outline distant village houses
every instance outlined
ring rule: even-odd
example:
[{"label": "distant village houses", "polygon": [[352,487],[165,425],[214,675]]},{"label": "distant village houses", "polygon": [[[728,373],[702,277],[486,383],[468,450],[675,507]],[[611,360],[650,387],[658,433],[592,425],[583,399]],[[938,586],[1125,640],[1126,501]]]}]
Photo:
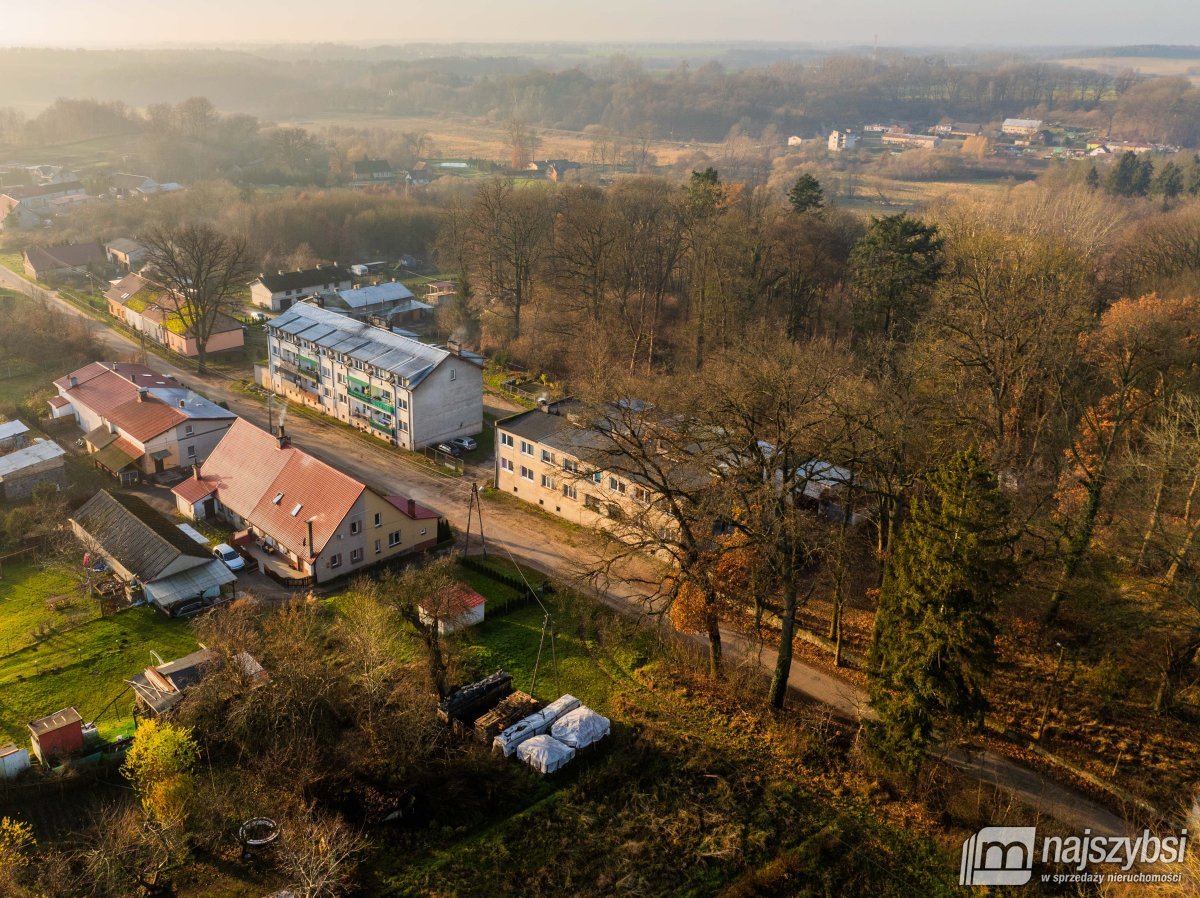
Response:
[{"label": "distant village houses", "polygon": [[297,302],[324,293],[350,289],[353,282],[351,271],[335,263],[331,265],[319,265],[313,268],[290,271],[279,270],[274,274],[262,273],[250,286],[251,301],[259,307],[273,311],[285,311]]},{"label": "distant village houses", "polygon": [[854,149],[858,143],[858,136],[851,131],[835,130],[830,133],[827,143],[829,151],[834,152],[839,152]]},{"label": "distant village houses", "polygon": [[[104,294],[110,314],[133,330],[145,335],[152,341],[185,357],[192,358],[199,356],[199,346],[194,328],[188,325],[180,309],[182,303],[171,290],[139,274],[128,274],[109,288]],[[243,348],[245,340],[244,326],[227,314],[217,313],[206,343],[206,353],[210,354]]]},{"label": "distant village houses", "polygon": [[101,273],[108,261],[103,248],[97,242],[85,242],[44,247],[30,247],[23,253],[23,265],[26,275],[35,280],[61,279],[73,276],[86,276]]},{"label": "distant village houses", "polygon": [[31,186],[8,187],[0,196],[0,229],[19,229],[45,227],[52,223],[53,216],[63,208],[63,204],[54,201],[65,200],[72,202],[86,201],[87,195],[83,184],[77,180]]},{"label": "distant village houses", "polygon": [[884,145],[897,146],[904,148],[921,148],[930,149],[939,147],[942,141],[941,137],[934,135],[917,134],[902,132],[887,132],[882,135],[881,140]]}]

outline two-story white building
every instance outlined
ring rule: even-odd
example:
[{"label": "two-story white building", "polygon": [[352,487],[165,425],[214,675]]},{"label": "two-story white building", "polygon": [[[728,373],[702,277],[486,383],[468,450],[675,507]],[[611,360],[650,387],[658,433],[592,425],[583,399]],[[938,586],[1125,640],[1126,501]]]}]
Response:
[{"label": "two-story white building", "polygon": [[455,437],[479,434],[483,426],[482,375],[483,357],[429,345],[306,302],[293,307],[267,324],[269,364],[266,374],[271,390],[407,449],[416,449]]},{"label": "two-story white building", "polygon": [[275,273],[261,273],[257,279],[250,284],[251,301],[257,306],[274,311],[285,311],[295,303],[305,299],[327,293],[350,289],[353,281],[349,270],[335,263],[331,265],[319,265],[314,268],[291,271],[280,270]]},{"label": "two-story white building", "polygon": [[172,377],[156,373],[142,365],[119,363],[108,365],[94,362],[54,382],[59,394],[49,401],[52,418],[73,417],[85,434],[84,441],[95,463],[124,482],[136,481],[140,475],[150,475],[199,463],[211,453],[236,419],[236,415],[184,387]]}]

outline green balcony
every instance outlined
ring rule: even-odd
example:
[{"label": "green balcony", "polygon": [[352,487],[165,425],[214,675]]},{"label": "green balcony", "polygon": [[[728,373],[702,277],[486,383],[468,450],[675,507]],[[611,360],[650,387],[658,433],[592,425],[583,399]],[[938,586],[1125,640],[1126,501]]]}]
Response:
[{"label": "green balcony", "polygon": [[373,419],[369,419],[368,422],[372,428],[387,434],[390,435],[394,432],[394,425],[386,425]]},{"label": "green balcony", "polygon": [[368,393],[349,385],[346,392],[351,396],[361,401],[369,404],[375,408],[390,414],[394,414],[394,406],[381,399],[372,396]]}]

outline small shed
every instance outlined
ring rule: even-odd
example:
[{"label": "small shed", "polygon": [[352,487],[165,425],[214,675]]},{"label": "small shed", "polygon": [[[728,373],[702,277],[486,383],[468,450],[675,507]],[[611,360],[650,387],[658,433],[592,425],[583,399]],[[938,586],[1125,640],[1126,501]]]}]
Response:
[{"label": "small shed", "polygon": [[585,706],[580,707],[560,717],[551,727],[550,734],[556,739],[576,750],[587,748],[609,735],[611,729],[610,720]]},{"label": "small shed", "polygon": [[76,709],[72,707],[58,711],[30,723],[31,745],[33,753],[41,763],[48,764],[52,761],[81,751],[84,744],[82,717]]},{"label": "small shed", "polygon": [[435,622],[440,635],[445,635],[466,627],[483,622],[485,615],[486,598],[460,582],[436,595],[422,600],[418,604],[419,620],[426,626],[433,626]]},{"label": "small shed", "polygon": [[575,749],[557,740],[551,736],[542,734],[531,738],[521,743],[517,749],[517,755],[520,760],[542,774],[551,774],[562,768],[575,757]]},{"label": "small shed", "polygon": [[0,454],[24,448],[29,443],[29,427],[19,420],[0,422]]},{"label": "small shed", "polygon": [[29,750],[19,747],[14,743],[0,745],[0,777],[7,779],[12,779],[18,776],[30,767]]}]

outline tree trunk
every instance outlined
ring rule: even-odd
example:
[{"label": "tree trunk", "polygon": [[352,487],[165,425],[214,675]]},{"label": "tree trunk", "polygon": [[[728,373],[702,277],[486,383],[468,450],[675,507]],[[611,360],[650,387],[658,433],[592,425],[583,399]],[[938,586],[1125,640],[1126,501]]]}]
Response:
[{"label": "tree trunk", "polygon": [[709,645],[709,674],[715,680],[723,679],[723,651],[719,620],[715,607],[710,604],[706,614],[706,622]]},{"label": "tree trunk", "polygon": [[783,596],[783,607],[781,615],[781,631],[776,663],[769,690],[769,702],[773,708],[780,709],[784,707],[792,662],[795,627],[795,617],[797,605],[797,594],[794,579],[789,573]]},{"label": "tree trunk", "polygon": [[1167,477],[1167,468],[1165,464],[1160,471],[1160,475],[1156,488],[1149,517],[1135,564],[1136,568],[1140,570],[1145,569],[1145,561],[1149,548],[1159,524]]},{"label": "tree trunk", "polygon": [[1085,555],[1090,547],[1097,520],[1104,483],[1103,475],[1099,475],[1088,487],[1088,498],[1079,530],[1069,544],[1060,575],[1048,605],[1044,620],[1045,626],[1050,626],[1055,622],[1065,595]]},{"label": "tree trunk", "polygon": [[206,363],[206,355],[207,357],[206,345],[207,341],[197,340],[197,360],[198,366],[197,373],[203,375],[207,372]]}]

